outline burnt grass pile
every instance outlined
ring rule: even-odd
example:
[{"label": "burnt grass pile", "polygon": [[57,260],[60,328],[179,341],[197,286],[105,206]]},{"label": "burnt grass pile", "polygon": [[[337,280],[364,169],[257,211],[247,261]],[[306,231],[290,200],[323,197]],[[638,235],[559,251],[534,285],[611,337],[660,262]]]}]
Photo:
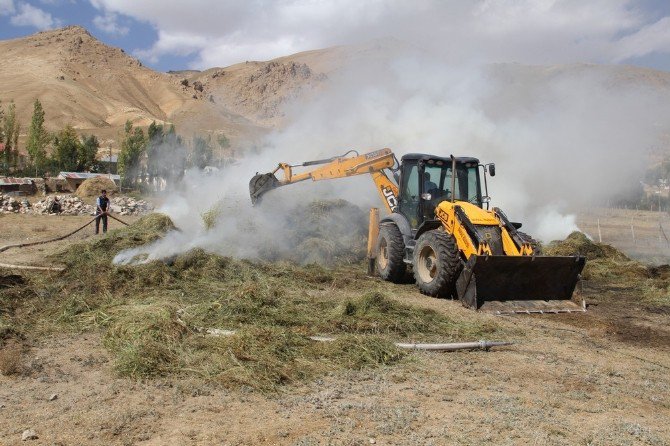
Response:
[{"label": "burnt grass pile", "polygon": [[[100,332],[105,346],[112,354],[118,375],[139,379],[166,377],[196,377],[228,387],[248,387],[264,391],[275,391],[283,385],[311,379],[324,373],[394,364],[402,360],[407,353],[396,348],[393,342],[410,341],[457,341],[496,337],[500,327],[479,317],[464,321],[400,303],[384,294],[390,289],[387,284],[365,278],[362,264],[329,268],[313,265],[302,266],[294,262],[252,262],[211,254],[198,248],[171,259],[132,266],[112,265],[112,258],[122,250],[150,243],[175,228],[169,217],[152,213],[128,227],[111,231],[104,237],[91,242],[75,244],[51,258],[52,263],[66,266],[62,273],[33,273],[5,281],[0,288],[0,344],[6,345],[17,340],[28,342],[48,334],[63,333]],[[348,258],[336,243],[328,248],[333,259]],[[309,338],[316,335],[336,338],[330,342],[318,342]]]},{"label": "burnt grass pile", "polygon": [[661,306],[670,308],[670,266],[649,266],[629,258],[622,252],[610,245],[592,241],[583,233],[575,231],[562,241],[554,241],[543,248],[544,255],[555,256],[581,255],[586,257],[587,261],[582,276],[587,284],[601,290],[629,291],[636,294],[642,302],[648,305]]}]

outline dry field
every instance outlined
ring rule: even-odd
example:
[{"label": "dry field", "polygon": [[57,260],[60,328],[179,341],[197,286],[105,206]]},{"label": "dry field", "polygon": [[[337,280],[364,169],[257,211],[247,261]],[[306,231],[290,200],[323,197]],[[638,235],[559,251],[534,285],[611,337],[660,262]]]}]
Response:
[{"label": "dry field", "polygon": [[[445,445],[453,444],[670,445],[670,301],[666,293],[649,293],[649,289],[618,279],[604,280],[595,272],[582,290],[590,306],[587,314],[502,317],[476,313],[453,301],[425,298],[411,285],[394,285],[364,276],[362,264],[332,268],[291,269],[291,274],[316,274],[320,280],[295,282],[302,298],[322,301],[356,299],[363,293],[374,292],[414,308],[427,308],[453,322],[454,332],[433,333],[431,339],[451,339],[459,333],[485,333],[488,339],[516,341],[513,346],[483,351],[443,353],[412,353],[394,362],[346,368],[332,367],[307,378],[291,380],[270,391],[246,386],[233,386],[186,371],[151,378],[120,375],[118,352],[108,344],[109,330],[102,328],[47,330],[48,320],[35,325],[36,329],[0,341],[0,445],[36,444],[53,445],[107,444],[338,445],[391,444]],[[0,216],[1,244],[58,235],[85,222],[88,217]],[[0,254],[0,263],[44,264],[44,256],[62,250],[70,241]],[[33,429],[39,438],[22,443],[21,436],[26,429]],[[30,319],[41,310],[14,303]],[[56,273],[40,273],[43,282],[60,280]],[[0,290],[11,291],[12,284],[5,280]],[[25,272],[0,270],[2,276]],[[91,228],[79,237],[91,240]],[[51,305],[45,298],[33,302]],[[290,290],[279,299],[294,296]],[[50,296],[54,299],[65,299],[71,296]],[[653,282],[659,286],[667,276]],[[200,298],[186,295],[179,299]]]},{"label": "dry field", "polygon": [[599,240],[598,223],[600,224],[600,235],[603,243],[611,244],[624,252],[631,257],[655,264],[665,264],[670,263],[670,215],[666,212],[659,213],[654,211],[606,208],[593,208],[579,213],[577,221],[579,228],[597,241]]}]

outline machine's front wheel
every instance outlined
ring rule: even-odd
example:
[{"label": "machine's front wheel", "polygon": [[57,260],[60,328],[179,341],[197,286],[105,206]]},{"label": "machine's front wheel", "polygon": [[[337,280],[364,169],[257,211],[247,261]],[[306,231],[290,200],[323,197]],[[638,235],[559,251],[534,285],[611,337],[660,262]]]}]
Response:
[{"label": "machine's front wheel", "polygon": [[402,235],[398,227],[394,224],[383,224],[380,228],[377,246],[377,252],[376,263],[379,276],[384,280],[396,283],[401,282],[405,275],[406,271],[406,266],[404,262],[404,243]]},{"label": "machine's front wheel", "polygon": [[421,235],[414,249],[413,262],[414,277],[421,293],[431,296],[446,298],[456,296],[455,288],[456,280],[461,269],[459,251],[453,236],[442,231],[432,230]]}]

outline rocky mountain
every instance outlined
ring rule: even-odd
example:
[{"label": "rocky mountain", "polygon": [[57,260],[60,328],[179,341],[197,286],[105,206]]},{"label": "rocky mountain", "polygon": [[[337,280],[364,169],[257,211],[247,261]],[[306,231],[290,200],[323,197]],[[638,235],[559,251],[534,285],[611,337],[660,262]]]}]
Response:
[{"label": "rocky mountain", "polygon": [[[379,40],[356,46],[342,46],[304,52],[267,61],[247,61],[232,66],[201,71],[187,70],[164,73],[153,71],[119,49],[103,44],[82,27],[71,26],[11,40],[0,41],[0,52],[3,56],[0,72],[0,102],[6,107],[10,101],[15,101],[19,119],[24,125],[23,134],[29,122],[35,98],[40,98],[47,116],[47,127],[53,131],[71,123],[80,133],[96,133],[103,141],[103,145],[115,147],[127,120],[144,127],[153,121],[174,123],[182,134],[224,133],[237,147],[252,142],[272,129],[281,128],[285,122],[283,105],[294,99],[307,99],[316,94],[347,66],[363,63],[387,62],[400,52],[415,54],[420,50],[393,39]],[[488,75],[501,91],[518,101],[525,96],[531,100],[547,85],[569,74],[582,75],[590,73],[608,81],[612,89],[632,85],[652,90],[670,98],[670,73],[637,67],[583,64],[552,66],[531,66],[516,64],[497,64],[489,67]],[[503,106],[498,113],[508,113]]]},{"label": "rocky mountain", "polygon": [[168,73],[160,73],[143,66],[138,60],[128,55],[121,49],[108,46],[95,38],[84,27],[70,26],[65,28],[42,32],[18,39],[0,41],[0,54],[4,55],[0,68],[0,102],[6,107],[11,100],[15,103],[19,120],[27,126],[32,114],[34,99],[39,98],[46,112],[48,130],[56,130],[69,123],[82,133],[95,133],[114,145],[126,121],[130,120],[136,125],[145,126],[153,121],[174,123],[182,133],[223,132],[232,140],[253,139],[281,123],[280,104],[314,87],[325,79],[324,75],[313,72],[307,65],[287,60],[243,63],[226,68],[215,68],[202,72],[192,70]]}]

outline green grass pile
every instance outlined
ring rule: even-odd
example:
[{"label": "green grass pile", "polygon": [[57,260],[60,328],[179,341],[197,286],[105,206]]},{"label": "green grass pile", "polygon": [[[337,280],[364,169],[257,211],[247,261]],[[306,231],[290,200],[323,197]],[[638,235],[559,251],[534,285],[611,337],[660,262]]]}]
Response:
[{"label": "green grass pile", "polygon": [[[366,254],[368,227],[368,212],[344,200],[318,200],[303,204],[290,204],[278,217],[276,232],[270,237],[261,237],[256,241],[258,254],[261,259],[268,261],[288,260],[302,265],[317,264],[329,266],[362,261]],[[226,204],[222,200],[200,215],[205,229],[214,231],[222,229],[216,227],[225,212]],[[257,223],[252,218],[247,219],[241,218],[237,230],[247,232],[257,228]]]},{"label": "green grass pile", "polygon": [[582,275],[584,279],[589,280],[609,281],[618,280],[631,282],[648,278],[649,274],[646,266],[629,258],[622,252],[610,245],[594,242],[581,232],[575,231],[568,236],[565,240],[552,242],[544,248],[544,255],[553,256],[567,256],[578,255],[585,256],[587,260],[585,268]]},{"label": "green grass pile", "polygon": [[574,232],[562,241],[553,241],[545,249],[545,255],[582,255],[588,258],[582,276],[586,280],[602,289],[610,289],[619,292],[623,290],[636,293],[642,301],[654,306],[670,306],[670,267],[666,265],[656,267],[647,265],[629,258],[624,253],[609,245],[595,242],[591,240],[584,234],[580,232]]},{"label": "green grass pile", "polygon": [[[28,336],[61,332],[101,331],[106,349],[113,353],[115,368],[120,375],[140,379],[146,378],[195,376],[230,387],[245,386],[262,390],[275,390],[280,386],[341,369],[357,369],[397,363],[406,353],[393,346],[396,341],[440,341],[475,340],[493,335],[499,327],[486,323],[457,321],[433,311],[405,305],[387,297],[383,291],[387,285],[366,279],[357,266],[328,269],[315,265],[301,266],[287,261],[271,263],[245,261],[223,257],[195,249],[164,262],[156,261],[134,266],[114,265],[110,261],[121,250],[146,244],[159,238],[174,227],[167,217],[154,213],[125,228],[112,231],[105,237],[92,242],[73,245],[52,260],[66,266],[65,272],[50,276],[31,274],[25,284],[0,290],[0,323],[15,335]],[[335,337],[335,341],[320,343],[309,338],[316,335]],[[234,330],[234,335],[216,335],[218,330]]]}]

